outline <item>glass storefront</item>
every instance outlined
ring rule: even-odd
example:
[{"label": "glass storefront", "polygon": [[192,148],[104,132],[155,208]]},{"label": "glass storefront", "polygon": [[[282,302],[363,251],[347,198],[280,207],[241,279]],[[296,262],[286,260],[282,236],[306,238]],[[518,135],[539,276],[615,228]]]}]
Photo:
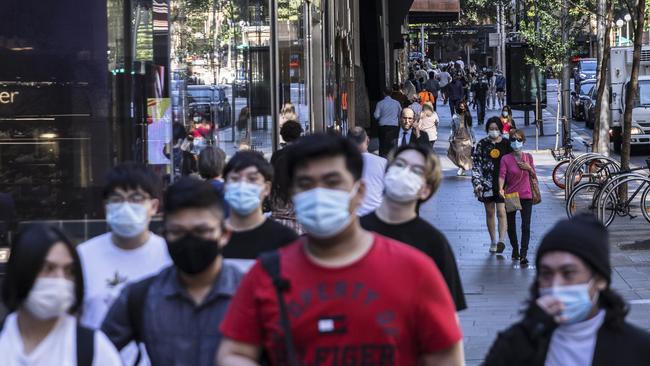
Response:
[{"label": "glass storefront", "polygon": [[307,133],[346,129],[348,82],[350,76],[350,0],[121,0],[44,2],[36,0],[5,0],[0,15],[0,213],[0,246],[7,226],[17,222],[52,221],[64,227],[76,238],[83,239],[106,230],[101,194],[106,172],[113,166],[126,160],[150,164],[164,179],[177,176],[170,157],[170,148],[180,146],[173,136],[180,126],[181,138],[190,134],[195,142],[191,152],[197,154],[204,145],[220,146],[231,157],[238,149],[255,149],[269,157],[282,143],[279,134],[281,122],[291,119],[298,121]]}]

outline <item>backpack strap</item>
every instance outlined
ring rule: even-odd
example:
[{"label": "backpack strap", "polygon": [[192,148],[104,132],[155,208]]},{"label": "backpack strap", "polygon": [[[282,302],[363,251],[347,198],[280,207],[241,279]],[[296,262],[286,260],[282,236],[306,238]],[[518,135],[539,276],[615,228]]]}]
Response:
[{"label": "backpack strap", "polygon": [[77,323],[76,336],[76,344],[77,366],[92,366],[94,357],[94,339],[95,331],[89,328],[84,327]]},{"label": "backpack strap", "polygon": [[133,339],[138,349],[137,356],[134,365],[138,365],[143,357],[140,349],[140,345],[143,341],[143,333],[144,323],[143,318],[144,307],[149,288],[156,276],[152,276],[143,280],[130,285],[128,289],[127,305],[129,320],[133,334]]},{"label": "backpack strap", "polygon": [[291,332],[290,323],[288,316],[287,307],[282,293],[289,289],[290,285],[289,281],[281,277],[281,272],[280,255],[279,251],[275,250],[273,251],[267,252],[260,254],[260,261],[263,268],[271,278],[274,286],[280,310],[280,319],[284,334],[284,341],[287,354],[287,358],[289,366],[299,366],[297,359]]}]

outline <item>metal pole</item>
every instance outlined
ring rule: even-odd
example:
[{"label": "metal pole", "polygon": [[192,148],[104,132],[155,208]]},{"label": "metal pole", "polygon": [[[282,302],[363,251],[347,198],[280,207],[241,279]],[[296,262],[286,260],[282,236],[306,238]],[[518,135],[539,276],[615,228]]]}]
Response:
[{"label": "metal pole", "polygon": [[501,68],[501,50],[502,46],[501,37],[501,7],[499,3],[498,2],[496,6],[497,10],[497,33],[499,36],[499,44],[497,48],[497,54],[496,67],[497,69]]},{"label": "metal pole", "polygon": [[425,49],[424,30],[424,24],[422,24],[420,30],[420,34],[421,50],[422,60],[424,63],[425,57]]},{"label": "metal pole", "polygon": [[[566,125],[563,131],[563,145],[567,143],[571,135],[570,112],[569,95],[570,97],[570,62],[568,54],[564,57],[564,65],[562,75],[562,110],[563,120],[566,121]],[[562,43],[565,44],[568,42],[568,32],[567,21],[568,15],[567,0],[563,0],[561,24],[562,30]]]}]

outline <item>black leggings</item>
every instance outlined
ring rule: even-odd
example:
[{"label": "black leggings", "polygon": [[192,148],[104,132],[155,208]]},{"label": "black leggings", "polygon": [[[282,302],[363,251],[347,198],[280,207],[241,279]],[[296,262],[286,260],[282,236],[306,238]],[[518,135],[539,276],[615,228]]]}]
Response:
[{"label": "black leggings", "polygon": [[[522,232],[521,245],[521,250],[522,256],[527,252],[530,239],[530,227],[532,212],[532,208],[533,204],[531,199],[522,199],[521,204],[522,208],[521,213],[521,228]],[[507,230],[511,245],[514,248],[519,248],[518,243],[516,223],[516,211],[507,213]]]}]

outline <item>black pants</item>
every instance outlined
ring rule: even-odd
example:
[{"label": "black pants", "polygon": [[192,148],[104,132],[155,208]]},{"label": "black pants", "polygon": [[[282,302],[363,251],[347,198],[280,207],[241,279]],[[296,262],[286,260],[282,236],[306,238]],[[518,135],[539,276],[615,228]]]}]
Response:
[{"label": "black pants", "polygon": [[486,97],[482,97],[484,98],[476,98],[475,100],[477,107],[477,116],[478,124],[484,124],[486,105],[486,101],[487,103]]},{"label": "black pants", "polygon": [[[533,204],[531,199],[522,199],[521,204],[522,208],[521,213],[521,228],[522,232],[521,245],[521,251],[522,257],[527,253],[530,239],[530,228]],[[519,248],[517,235],[516,220],[516,215],[517,211],[507,213],[507,232],[512,248]]]},{"label": "black pants", "polygon": [[453,118],[454,112],[455,114],[457,104],[461,101],[459,100],[450,100],[449,103],[450,110],[450,114]]},{"label": "black pants", "polygon": [[399,134],[399,126],[379,126],[379,155],[385,158],[394,146]]}]

